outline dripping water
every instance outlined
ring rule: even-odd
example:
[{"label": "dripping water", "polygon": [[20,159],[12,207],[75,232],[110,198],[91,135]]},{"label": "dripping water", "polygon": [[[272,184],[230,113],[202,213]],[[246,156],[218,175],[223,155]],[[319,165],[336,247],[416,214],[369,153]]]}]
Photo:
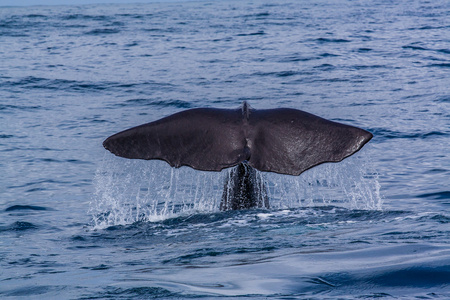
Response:
[{"label": "dripping water", "polygon": [[[231,184],[223,184],[231,181],[231,168],[218,172],[204,172],[185,167],[175,169],[168,166],[165,162],[157,161],[127,160],[106,154],[96,173],[95,180],[96,191],[91,202],[89,212],[93,215],[94,228],[102,228],[114,225],[123,225],[141,221],[158,221],[183,215],[219,212],[224,187],[231,189]],[[381,209],[382,201],[377,173],[372,170],[369,162],[363,161],[369,156],[357,154],[338,164],[333,163],[320,165],[305,172],[299,176],[282,175],[257,171],[257,180],[260,193],[268,192],[270,209],[280,209],[325,206],[336,206],[352,209],[362,209],[377,210]]]}]

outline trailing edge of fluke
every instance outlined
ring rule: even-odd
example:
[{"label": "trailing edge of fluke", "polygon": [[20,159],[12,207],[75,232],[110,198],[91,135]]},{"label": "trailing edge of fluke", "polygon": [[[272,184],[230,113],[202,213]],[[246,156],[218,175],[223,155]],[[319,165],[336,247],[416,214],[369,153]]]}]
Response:
[{"label": "trailing edge of fluke", "polygon": [[133,159],[142,159],[146,160],[157,159],[166,161],[173,167],[188,166],[198,170],[216,171],[235,166],[243,162],[258,170],[284,174],[297,175],[317,165],[327,162],[338,162],[360,150],[374,136],[369,132],[359,128],[327,120],[300,110],[285,108],[256,110],[251,107],[244,101],[241,108],[233,109],[199,108],[182,111],[153,122],[141,125],[112,135],[103,142],[103,146],[117,156]]}]

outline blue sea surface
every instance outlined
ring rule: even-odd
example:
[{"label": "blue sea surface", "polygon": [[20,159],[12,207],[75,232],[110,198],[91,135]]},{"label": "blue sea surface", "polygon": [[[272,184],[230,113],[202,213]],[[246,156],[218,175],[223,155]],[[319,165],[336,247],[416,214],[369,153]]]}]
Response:
[{"label": "blue sea surface", "polygon": [[[226,1],[14,7],[0,7],[0,299],[126,299],[179,298],[370,299],[450,299],[450,2],[445,0],[427,1],[349,0],[287,1]],[[262,173],[270,194],[271,208],[221,212],[218,207],[227,172],[203,172],[184,167],[175,170],[163,161],[128,160],[114,156],[102,147],[103,140],[114,133],[186,109],[200,107],[238,108],[244,100],[256,109],[286,107],[300,109],[328,119],[364,128],[375,134],[373,139],[358,153],[340,163],[321,165],[297,176]]]}]

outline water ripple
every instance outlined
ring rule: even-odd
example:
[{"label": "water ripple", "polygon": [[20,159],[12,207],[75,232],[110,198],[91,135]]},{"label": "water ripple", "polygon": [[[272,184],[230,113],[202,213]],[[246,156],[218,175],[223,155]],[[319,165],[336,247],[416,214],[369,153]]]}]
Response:
[{"label": "water ripple", "polygon": [[6,212],[15,211],[31,210],[36,211],[49,210],[49,208],[40,206],[28,205],[14,205],[5,209]]},{"label": "water ripple", "polygon": [[444,191],[440,192],[432,193],[421,194],[416,197],[422,198],[437,199],[435,200],[446,199],[450,199],[450,191]]},{"label": "water ripple", "polygon": [[376,138],[387,139],[420,139],[437,138],[450,135],[450,132],[433,131],[427,132],[414,132],[416,133],[408,132],[402,132],[391,130],[384,128],[374,128],[369,130],[373,133]]},{"label": "water ripple", "polygon": [[36,225],[32,223],[24,221],[17,221],[7,226],[0,226],[0,232],[13,231],[11,232],[21,231],[36,230],[40,228]]},{"label": "water ripple", "polygon": [[[447,1],[391,1],[387,4],[352,1],[273,1],[267,5],[258,1],[225,1],[106,5],[10,7],[0,8],[1,61],[0,68],[0,201],[0,269],[5,278],[0,288],[0,298],[197,298],[206,297],[346,299],[377,298],[449,298],[449,233],[448,145],[450,122],[448,75],[450,49]],[[223,174],[171,168],[162,162],[132,161],[110,156],[102,147],[102,140],[117,129],[139,124],[191,107],[236,107],[244,99],[257,109],[285,106],[301,109],[331,119],[369,129],[376,136],[363,151],[336,165],[326,164],[296,177],[267,175],[273,201],[271,209],[220,213]]]}]

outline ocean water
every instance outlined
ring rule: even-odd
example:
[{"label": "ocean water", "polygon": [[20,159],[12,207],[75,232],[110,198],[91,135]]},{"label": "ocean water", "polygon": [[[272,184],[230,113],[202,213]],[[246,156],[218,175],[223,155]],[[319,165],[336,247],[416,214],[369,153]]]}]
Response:
[{"label": "ocean water", "polygon": [[[0,7],[0,299],[126,299],[179,298],[370,299],[450,299],[450,17],[450,4],[447,0],[425,1],[251,1],[247,0],[115,5]],[[186,168],[172,169],[162,161],[133,161],[116,157],[102,148],[102,141],[111,134],[186,109],[198,107],[236,108],[245,100],[255,108],[291,107],[372,131],[374,137],[360,152],[340,163],[320,165],[297,177],[261,173],[269,188],[271,209],[219,212],[219,204],[226,172],[201,172]]]}]

